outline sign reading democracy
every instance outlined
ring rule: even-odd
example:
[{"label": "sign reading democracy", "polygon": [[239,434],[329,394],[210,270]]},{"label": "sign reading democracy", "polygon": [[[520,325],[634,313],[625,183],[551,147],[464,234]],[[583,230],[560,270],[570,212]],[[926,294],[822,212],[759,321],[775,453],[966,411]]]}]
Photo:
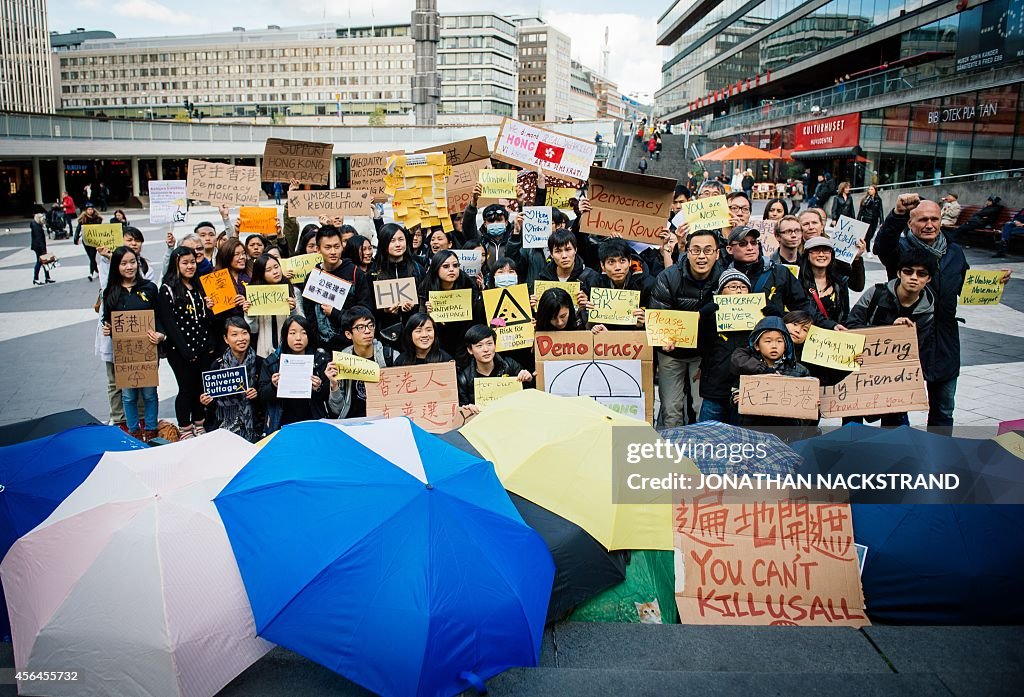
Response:
[{"label": "sign reading democracy", "polygon": [[203,392],[213,398],[229,396],[237,394],[244,394],[248,389],[248,376],[245,366],[238,366],[222,369],[202,372]]},{"label": "sign reading democracy", "polygon": [[262,162],[262,182],[289,182],[296,180],[302,183],[328,185],[330,168],[333,164],[333,144],[269,138],[266,142]]},{"label": "sign reading democracy", "polygon": [[754,293],[750,294],[724,295],[714,295],[714,302],[719,306],[716,314],[717,324],[717,330],[721,332],[742,331],[751,331],[764,316],[762,311],[766,306],[766,299],[764,293]]},{"label": "sign reading democracy", "polygon": [[374,212],[372,197],[370,190],[342,189],[333,189],[329,190],[297,190],[289,191],[287,197],[289,215],[293,217],[302,216],[318,217],[324,215],[331,217],[336,216],[372,216]]},{"label": "sign reading democracy", "polygon": [[592,141],[565,135],[505,117],[502,121],[492,157],[507,163],[534,170],[539,166],[544,170],[575,181],[582,182],[587,180],[597,151],[597,144]]},{"label": "sign reading democracy", "polygon": [[115,380],[117,388],[136,388],[158,385],[158,356],[157,345],[150,341],[148,332],[155,331],[155,310],[117,311],[111,313],[111,334]]},{"label": "sign reading democracy", "polygon": [[590,173],[589,198],[592,210],[583,215],[580,229],[585,232],[608,236],[615,234],[625,239],[650,244],[660,245],[663,241],[660,236],[665,227],[673,201],[675,179],[643,175],[594,167]]},{"label": "sign reading democracy", "polygon": [[917,333],[915,327],[888,326],[851,330],[843,334],[858,334],[865,337],[861,370],[848,376],[836,385],[821,388],[821,413],[823,417],[859,416],[929,410],[929,404],[918,351]]},{"label": "sign reading democracy", "polygon": [[225,204],[231,206],[258,205],[260,198],[260,182],[258,169],[253,166],[230,165],[190,159],[188,163],[187,178],[187,194],[189,198],[217,205]]}]

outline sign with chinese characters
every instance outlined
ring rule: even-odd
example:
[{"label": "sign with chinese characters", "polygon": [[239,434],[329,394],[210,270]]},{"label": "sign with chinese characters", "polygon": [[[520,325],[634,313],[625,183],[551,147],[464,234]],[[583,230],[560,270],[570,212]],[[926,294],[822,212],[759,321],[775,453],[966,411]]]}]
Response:
[{"label": "sign with chinese characters", "polygon": [[382,416],[386,418],[405,416],[409,418],[418,426],[429,432],[440,433],[460,427],[464,423],[458,408],[458,394],[455,361],[440,363],[380,369],[380,382],[366,384],[367,416]]},{"label": "sign with chinese characters", "polygon": [[235,299],[238,294],[228,269],[220,269],[200,277],[200,282],[207,297],[211,298],[214,303],[212,311],[215,315],[235,307]]},{"label": "sign with chinese characters", "polygon": [[115,383],[118,388],[138,388],[158,385],[158,358],[157,345],[151,342],[147,332],[155,330],[155,315],[153,310],[118,311],[111,314],[111,335],[114,361]]},{"label": "sign with chinese characters", "polygon": [[329,181],[329,174],[333,161],[333,144],[269,138],[266,142],[262,162],[262,182],[290,182],[294,180],[304,183],[326,185]]},{"label": "sign with chinese characters", "polygon": [[492,157],[507,163],[534,170],[539,166],[545,171],[580,182],[587,181],[598,148],[595,142],[565,135],[505,117],[502,121]]},{"label": "sign with chinese characters", "polygon": [[190,159],[188,163],[187,178],[187,194],[189,198],[201,201],[207,201],[213,205],[227,204],[231,206],[258,205],[260,197],[260,187],[259,170],[253,166],[230,165]]},{"label": "sign with chinese characters", "polygon": [[804,499],[747,503],[723,503],[723,492],[708,492],[684,498],[675,509],[675,549],[681,573],[677,573],[676,602],[682,624],[809,626],[845,626],[860,627],[869,625],[860,580],[858,555],[855,547],[851,511],[849,504],[813,504]]},{"label": "sign with chinese characters", "polygon": [[351,283],[318,269],[313,269],[309,274],[302,293],[303,297],[313,301],[318,304],[327,304],[337,310],[342,310],[351,287]]},{"label": "sign with chinese characters", "polygon": [[800,378],[769,374],[764,375],[740,375],[738,413],[746,415],[756,415],[800,419],[817,420],[819,405],[819,381],[815,378]]}]

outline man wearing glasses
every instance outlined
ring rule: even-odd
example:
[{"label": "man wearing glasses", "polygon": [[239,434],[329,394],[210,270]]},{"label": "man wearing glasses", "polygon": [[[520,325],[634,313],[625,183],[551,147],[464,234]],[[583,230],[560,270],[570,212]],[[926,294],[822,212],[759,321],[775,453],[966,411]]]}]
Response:
[{"label": "man wearing glasses", "polygon": [[747,225],[751,215],[751,203],[749,198],[745,192],[739,191],[735,191],[727,194],[727,201],[729,210],[730,222],[730,227],[734,228]]},{"label": "man wearing glasses", "polygon": [[[722,269],[719,263],[719,236],[714,230],[701,230],[690,234],[686,239],[685,255],[681,255],[678,263],[668,266],[657,278],[650,300],[650,308],[697,312],[711,304]],[[665,429],[695,422],[700,411],[701,399],[697,383],[700,359],[697,349],[678,348],[670,345],[658,348],[659,388]]]},{"label": "man wearing glasses", "polygon": [[[381,368],[393,366],[395,357],[391,348],[383,345],[375,336],[375,322],[373,313],[367,308],[361,305],[357,305],[344,312],[341,322],[341,328],[346,339],[352,343],[340,352],[353,355],[376,362]],[[328,402],[329,411],[339,419],[366,417],[366,390],[364,381],[340,379],[335,376],[330,378],[330,394]]]}]

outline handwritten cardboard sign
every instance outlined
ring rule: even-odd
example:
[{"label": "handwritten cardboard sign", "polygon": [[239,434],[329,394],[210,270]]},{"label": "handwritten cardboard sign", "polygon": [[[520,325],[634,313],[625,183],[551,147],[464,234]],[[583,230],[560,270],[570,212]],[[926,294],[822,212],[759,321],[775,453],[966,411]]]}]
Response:
[{"label": "handwritten cardboard sign", "polygon": [[311,300],[318,304],[326,304],[337,310],[343,310],[346,299],[351,289],[351,283],[319,269],[313,269],[309,274],[303,290],[303,297]]},{"label": "handwritten cardboard sign", "polygon": [[522,209],[522,224],[523,248],[532,249],[546,249],[548,239],[553,232],[552,207],[548,206],[529,206]]},{"label": "handwritten cardboard sign", "polygon": [[478,182],[482,188],[481,196],[489,198],[514,198],[516,194],[516,180],[517,174],[516,170],[500,169],[480,169],[478,173]]},{"label": "handwritten cardboard sign", "polygon": [[280,262],[283,272],[292,271],[294,275],[289,279],[294,283],[300,283],[306,279],[310,271],[323,261],[321,253],[311,253],[281,259]]},{"label": "handwritten cardboard sign", "polygon": [[492,155],[494,159],[525,168],[535,170],[539,165],[546,171],[568,179],[580,182],[587,180],[598,148],[594,142],[565,135],[505,117],[502,122]]},{"label": "handwritten cardboard sign", "polygon": [[812,364],[839,370],[856,372],[860,370],[860,366],[854,361],[855,357],[863,351],[865,340],[864,335],[835,331],[812,326],[807,333],[801,355],[801,363]]},{"label": "handwritten cardboard sign", "polygon": [[277,208],[265,207],[256,207],[242,206],[239,212],[239,233],[256,233],[273,235],[277,234]]},{"label": "handwritten cardboard sign", "polygon": [[369,383],[376,383],[380,381],[380,366],[374,361],[349,353],[334,351],[332,357],[332,362],[338,366],[338,378],[342,379],[362,381]]},{"label": "handwritten cardboard sign", "polygon": [[471,278],[473,278],[481,273],[482,267],[482,251],[477,248],[472,250],[453,250],[460,262],[461,269]]},{"label": "handwritten cardboard sign", "polygon": [[539,299],[546,290],[553,288],[560,288],[568,293],[573,303],[576,303],[578,294],[581,292],[581,283],[578,281],[551,281],[538,279],[534,283],[534,293]]},{"label": "handwritten cardboard sign", "polygon": [[458,410],[458,394],[455,362],[381,369],[379,383],[366,383],[367,401],[367,416],[381,416],[388,418],[406,416],[427,432],[440,433],[462,426],[463,422]]},{"label": "handwritten cardboard sign", "polygon": [[418,306],[418,297],[415,277],[402,278],[374,281],[373,285],[375,304],[375,308],[389,308],[408,303]]},{"label": "handwritten cardboard sign", "polygon": [[488,159],[490,155],[488,143],[486,137],[480,136],[474,138],[433,146],[429,148],[417,151],[417,153],[436,152],[441,152],[445,154],[447,164],[453,167],[477,161]]},{"label": "handwritten cardboard sign", "polygon": [[[602,382],[602,375],[619,384],[624,381],[630,386],[629,371],[621,372],[618,366],[637,361],[640,363],[640,387],[642,399],[641,413],[648,423],[653,423],[654,390],[653,381],[653,362],[654,350],[646,341],[646,334],[642,331],[610,331],[597,334],[587,331],[563,331],[547,333],[538,333],[534,345],[537,373],[537,388],[549,391],[545,368],[553,361],[583,363],[578,370],[587,372],[587,377],[593,374]],[[617,388],[614,392],[616,401],[600,400],[610,408],[628,415],[634,415],[627,411],[631,406],[627,390]],[[575,377],[579,380],[583,374],[569,374],[559,371],[560,381]],[[609,396],[614,393],[606,387],[604,394],[586,394],[595,398]]]},{"label": "handwritten cardboard sign", "polygon": [[714,301],[719,308],[716,314],[717,324],[717,330],[721,332],[740,331],[751,331],[764,316],[762,311],[766,306],[766,299],[763,293],[754,294],[722,295],[714,295]]},{"label": "handwritten cardboard sign", "polygon": [[517,377],[497,377],[493,378],[474,378],[474,403],[481,409],[485,408],[508,394],[512,394],[522,391],[523,383],[519,381]]},{"label": "handwritten cardboard sign", "polygon": [[674,344],[676,348],[695,348],[697,344],[699,319],[699,312],[680,311],[656,309],[647,309],[645,315],[645,327],[648,343],[652,346],[665,346],[669,344]]},{"label": "handwritten cardboard sign", "polygon": [[291,311],[288,301],[290,294],[290,288],[287,284],[269,285],[258,285],[248,284],[246,288],[246,298],[250,303],[250,307],[246,314],[252,316],[288,315]]},{"label": "handwritten cardboard sign", "polygon": [[740,414],[817,420],[819,409],[819,382],[817,378],[798,378],[770,374],[766,375],[740,375],[740,398],[738,410]]},{"label": "handwritten cardboard sign", "polygon": [[333,144],[269,138],[266,143],[262,161],[262,182],[288,182],[295,180],[304,183],[326,185],[329,181],[329,173],[333,163]]},{"label": "handwritten cardboard sign", "polygon": [[573,188],[559,187],[546,188],[545,200],[545,204],[553,208],[564,209],[571,209],[571,199],[577,197],[577,189]]},{"label": "handwritten cardboard sign", "polygon": [[428,298],[431,305],[430,317],[438,322],[468,321],[472,319],[472,289],[467,289],[447,291],[429,291]]},{"label": "handwritten cardboard sign", "polygon": [[681,572],[677,574],[676,601],[682,624],[817,626],[866,626],[870,623],[866,615],[849,504],[814,504],[805,499],[751,503],[723,503],[721,494],[705,494],[685,498],[675,507],[675,549]]},{"label": "handwritten cardboard sign", "polygon": [[213,205],[227,204],[231,206],[258,205],[261,191],[260,186],[259,170],[253,166],[230,165],[190,159],[188,163],[187,178],[187,194],[189,198],[201,201],[207,201]]},{"label": "handwritten cardboard sign", "polygon": [[288,208],[290,216],[310,216],[317,217],[323,215],[332,216],[372,216],[374,212],[372,193],[368,190],[340,189],[314,190],[309,191],[297,190],[288,192]]},{"label": "handwritten cardboard sign", "polygon": [[824,418],[832,417],[897,413],[909,411],[927,411],[929,406],[924,378],[920,362],[916,329],[912,327],[888,326],[851,330],[845,333],[861,335],[865,337],[861,370],[850,375],[836,385],[821,388],[821,413]]},{"label": "handwritten cardboard sign", "polygon": [[248,376],[245,366],[234,367],[202,372],[203,392],[213,398],[229,396],[236,394],[244,394],[248,389]]},{"label": "handwritten cardboard sign", "polygon": [[187,184],[185,180],[152,180],[148,184],[150,211],[149,217],[150,223],[156,224],[177,223],[186,221],[187,199]]},{"label": "handwritten cardboard sign", "polygon": [[502,352],[533,345],[534,331],[532,320],[532,308],[529,301],[529,292],[527,284],[518,284],[513,286],[483,290],[483,297],[488,323],[497,335],[496,350]]},{"label": "handwritten cardboard sign", "polygon": [[112,341],[115,377],[115,383],[118,388],[133,388],[158,386],[158,357],[157,346],[150,341],[148,331],[155,331],[155,314],[153,310],[111,312],[111,337]]},{"label": "handwritten cardboard sign", "polygon": [[447,187],[446,192],[449,214],[461,214],[472,202],[472,193],[479,179],[480,172],[491,168],[491,162],[488,158],[453,166],[451,174],[447,178]]},{"label": "handwritten cardboard sign", "polygon": [[384,193],[385,185],[384,179],[387,173],[387,164],[390,157],[397,155],[403,155],[405,151],[399,150],[354,155],[350,156],[350,189],[369,191],[373,202],[382,202],[387,200],[388,196]]},{"label": "handwritten cardboard sign", "polygon": [[775,230],[779,221],[771,220],[752,220],[748,221],[747,226],[759,230],[759,241],[765,258],[770,258],[778,249],[780,245],[776,236]]},{"label": "handwritten cardboard sign", "polygon": [[218,314],[235,307],[235,299],[238,294],[232,278],[228,269],[221,269],[201,276],[200,281],[206,295],[215,302],[211,312]]},{"label": "handwritten cardboard sign", "polygon": [[970,269],[967,273],[962,291],[958,302],[963,305],[995,305],[999,304],[1006,285],[1000,282],[1006,271],[1001,270],[987,271]]},{"label": "handwritten cardboard sign", "polygon": [[636,318],[633,313],[639,306],[641,291],[620,289],[593,287],[590,292],[590,301],[593,306],[588,309],[588,322],[594,324],[636,325]]},{"label": "handwritten cardboard sign", "polygon": [[643,175],[595,167],[590,172],[589,200],[593,209],[583,215],[580,229],[585,232],[608,236],[616,233],[625,239],[650,244],[662,244],[660,234],[666,226],[673,200],[675,179]]},{"label": "handwritten cardboard sign", "polygon": [[123,227],[121,223],[103,223],[101,224],[88,224],[82,226],[82,240],[84,245],[98,248],[103,247],[112,251],[123,244]]},{"label": "handwritten cardboard sign", "polygon": [[857,250],[857,244],[866,237],[871,224],[841,215],[836,226],[832,230],[830,235],[833,240],[834,259],[850,264],[854,261]]},{"label": "handwritten cardboard sign", "polygon": [[[683,203],[679,215],[682,221],[686,222],[690,233],[699,230],[715,230],[725,228],[730,226],[729,210],[727,200],[724,195],[693,199]],[[676,218],[672,222],[677,225]]]}]

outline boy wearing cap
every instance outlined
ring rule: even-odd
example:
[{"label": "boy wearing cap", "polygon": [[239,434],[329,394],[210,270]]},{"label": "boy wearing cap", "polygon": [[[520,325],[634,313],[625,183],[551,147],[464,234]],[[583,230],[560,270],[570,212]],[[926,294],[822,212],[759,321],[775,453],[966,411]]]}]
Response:
[{"label": "boy wearing cap", "polygon": [[[698,350],[701,355],[699,389],[702,400],[698,418],[699,422],[712,420],[730,424],[736,424],[736,410],[731,397],[733,380],[730,370],[731,358],[735,351],[746,346],[750,333],[742,331],[732,332],[718,332],[716,314],[719,306],[713,301],[700,309],[698,336]],[[750,294],[750,282],[745,275],[733,268],[722,273],[718,280],[717,295]]]},{"label": "boy wearing cap", "polygon": [[733,258],[728,268],[735,269],[745,274],[751,283],[751,293],[764,293],[767,301],[766,314],[782,316],[786,310],[805,310],[813,316],[816,324],[823,318],[810,300],[798,281],[788,269],[763,257],[759,240],[759,231],[755,228],[741,226],[732,230],[728,237],[727,252]]}]

